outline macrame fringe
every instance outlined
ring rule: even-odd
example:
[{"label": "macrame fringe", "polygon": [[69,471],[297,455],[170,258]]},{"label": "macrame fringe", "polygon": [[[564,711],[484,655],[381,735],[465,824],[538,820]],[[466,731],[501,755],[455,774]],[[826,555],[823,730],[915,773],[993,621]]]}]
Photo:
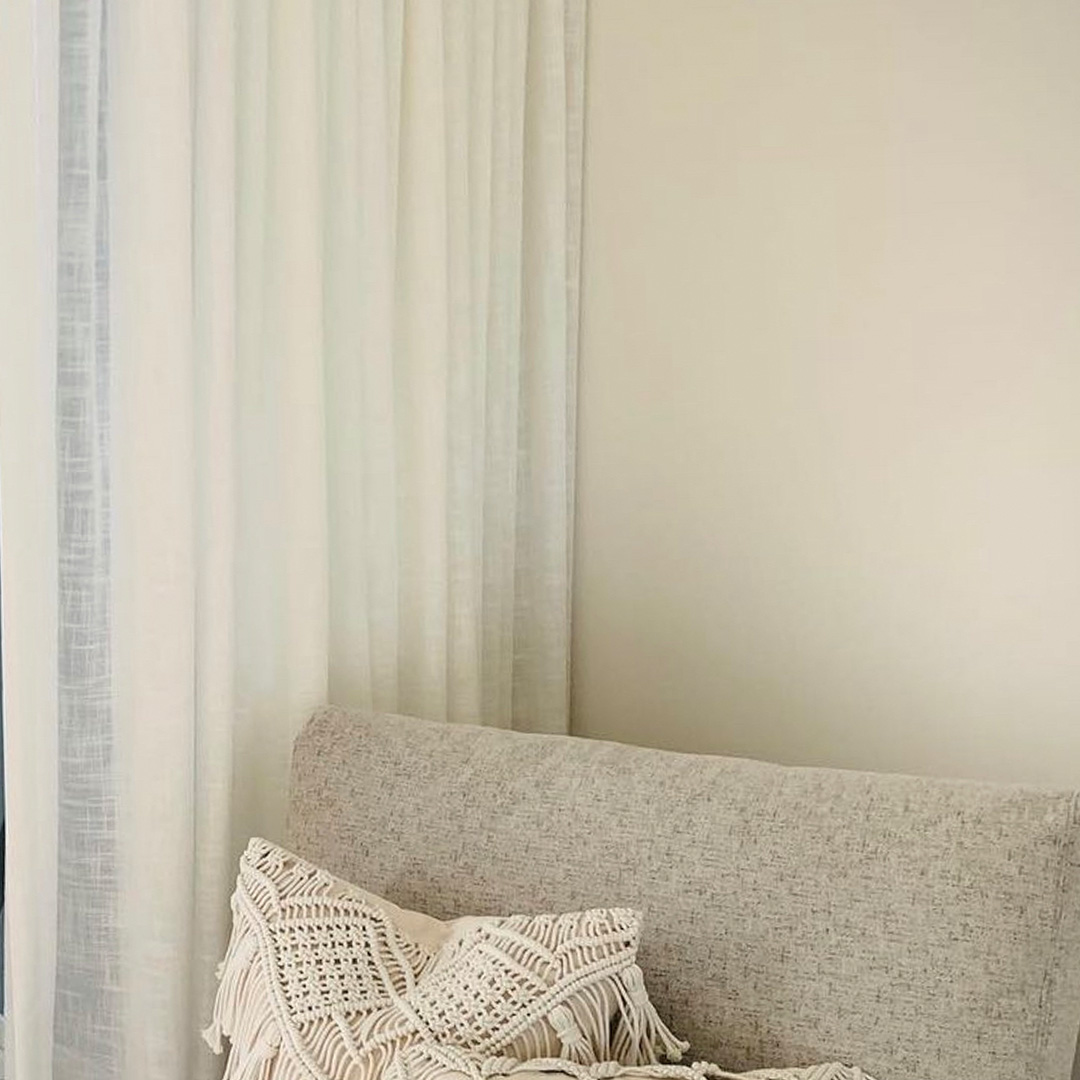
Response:
[{"label": "macrame fringe", "polygon": [[512,1063],[506,1059],[490,1059],[482,1064],[477,1077],[470,1076],[470,1080],[504,1080],[521,1073],[544,1073],[567,1074],[578,1080],[616,1080],[623,1077],[647,1080],[873,1080],[858,1067],[835,1062],[802,1068],[769,1069],[739,1073],[729,1072],[710,1062],[697,1062],[687,1065],[674,1064],[624,1065],[610,1061],[585,1066],[549,1058]]},{"label": "macrame fringe", "polygon": [[[577,989],[571,997],[551,1009],[546,1018],[560,1044],[559,1059],[585,1065],[611,1061],[627,1066],[659,1064],[661,1059],[678,1062],[690,1045],[676,1037],[661,1019],[646,992],[643,973],[635,962],[612,972],[609,977]],[[519,1060],[541,1060],[550,1056],[551,1047],[534,1027],[515,1040],[505,1050]]]},{"label": "macrame fringe", "polygon": [[647,994],[642,969],[635,963],[621,970],[618,981],[623,991],[618,1002],[619,1009],[609,1054],[603,1055],[610,1060],[632,1066],[659,1064],[661,1057],[673,1062],[679,1062],[690,1044],[677,1038],[662,1020]]},{"label": "macrame fringe", "polygon": [[[760,1070],[748,1073],[732,1073],[710,1062],[695,1062],[689,1065],[667,1064],[624,1065],[614,1061],[595,1062],[587,1065],[549,1057],[522,1061],[513,1058],[494,1056],[481,1061],[476,1056],[452,1047],[418,1047],[397,1056],[386,1080],[421,1080],[425,1076],[437,1075],[444,1080],[453,1080],[448,1074],[460,1074],[468,1080],[509,1080],[519,1074],[546,1073],[570,1076],[577,1080],[618,1080],[623,1077],[644,1080],[873,1080],[859,1068],[838,1063],[829,1063],[805,1068]],[[421,1067],[417,1068],[420,1058],[425,1059]]]},{"label": "macrame fringe", "polygon": [[225,957],[218,969],[219,986],[211,1023],[203,1032],[203,1038],[215,1053],[222,1053],[222,1036],[227,1036],[231,1044],[222,1080],[269,1080],[270,1069],[281,1045],[280,1029],[268,991],[270,984],[264,975],[255,926],[243,910],[243,905],[234,896],[233,907],[233,930]]}]

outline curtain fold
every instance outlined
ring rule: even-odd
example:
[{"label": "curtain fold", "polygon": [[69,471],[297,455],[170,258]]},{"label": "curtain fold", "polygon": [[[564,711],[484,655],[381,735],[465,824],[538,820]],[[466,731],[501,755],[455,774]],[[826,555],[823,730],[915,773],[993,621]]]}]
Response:
[{"label": "curtain fold", "polygon": [[57,377],[57,288],[59,13],[56,0],[8,5],[0,27],[0,306],[0,559],[3,667],[6,851],[5,902],[5,1070],[30,1078],[52,1076],[57,963],[59,732],[58,624]]},{"label": "curtain fold", "polygon": [[225,928],[233,859],[248,834],[281,835],[291,738],[311,708],[327,699],[438,718],[541,730],[566,730],[585,0],[159,0],[10,0],[0,34],[0,541],[7,824],[7,1074],[16,1078],[210,1078],[218,1066],[194,1035],[206,1014]]}]

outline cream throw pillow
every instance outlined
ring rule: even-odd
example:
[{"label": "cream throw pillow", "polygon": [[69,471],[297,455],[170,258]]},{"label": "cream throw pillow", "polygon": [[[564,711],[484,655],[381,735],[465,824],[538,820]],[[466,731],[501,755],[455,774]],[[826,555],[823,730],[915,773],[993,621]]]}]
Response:
[{"label": "cream throw pillow", "polygon": [[624,1066],[614,1063],[603,1063],[586,1066],[577,1066],[555,1060],[530,1062],[506,1062],[502,1067],[504,1071],[495,1071],[493,1061],[477,1067],[476,1063],[463,1061],[454,1069],[441,1074],[437,1080],[549,1080],[618,1080],[622,1078],[641,1080],[750,1080],[873,1080],[859,1068],[838,1063],[830,1063],[798,1068],[765,1069],[734,1074],[708,1062],[696,1062],[690,1066],[660,1064],[654,1065]]},{"label": "cream throw pillow", "polygon": [[613,908],[554,915],[461,918],[448,923],[402,909],[336,877],[265,840],[253,839],[242,857],[233,904],[233,935],[221,966],[213,1021],[204,1034],[214,1052],[222,1052],[222,1035],[232,1042],[224,1078],[235,1080],[378,1080],[390,1068],[394,1080],[430,1080],[459,1067],[491,1074],[522,1061],[559,1059],[587,1067],[609,1061],[626,1065],[657,1064],[659,1054],[675,1060],[686,1047],[661,1022],[647,995],[636,959],[640,919],[632,909]]}]

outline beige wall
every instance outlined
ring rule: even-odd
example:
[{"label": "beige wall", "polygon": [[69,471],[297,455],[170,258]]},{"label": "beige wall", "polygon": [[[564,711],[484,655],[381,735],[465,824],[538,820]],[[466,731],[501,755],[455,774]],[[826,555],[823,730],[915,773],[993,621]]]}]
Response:
[{"label": "beige wall", "polygon": [[1080,5],[1070,0],[591,0],[576,583],[574,714],[576,732],[670,747],[756,755],[785,761],[1078,784],[1080,771]]}]

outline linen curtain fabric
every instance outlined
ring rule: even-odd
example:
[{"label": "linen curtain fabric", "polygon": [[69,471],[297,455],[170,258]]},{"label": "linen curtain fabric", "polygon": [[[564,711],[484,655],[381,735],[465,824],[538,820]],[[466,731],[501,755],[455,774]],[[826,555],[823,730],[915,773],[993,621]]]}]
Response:
[{"label": "linen curtain fabric", "polygon": [[231,864],[248,834],[279,832],[290,740],[304,714],[325,699],[455,720],[548,730],[565,729],[580,205],[584,0],[155,0],[3,0],[0,21],[0,513],[8,820],[7,1071],[15,1080],[203,1077],[217,1067],[196,1037],[212,1000],[213,962],[224,945]]}]

